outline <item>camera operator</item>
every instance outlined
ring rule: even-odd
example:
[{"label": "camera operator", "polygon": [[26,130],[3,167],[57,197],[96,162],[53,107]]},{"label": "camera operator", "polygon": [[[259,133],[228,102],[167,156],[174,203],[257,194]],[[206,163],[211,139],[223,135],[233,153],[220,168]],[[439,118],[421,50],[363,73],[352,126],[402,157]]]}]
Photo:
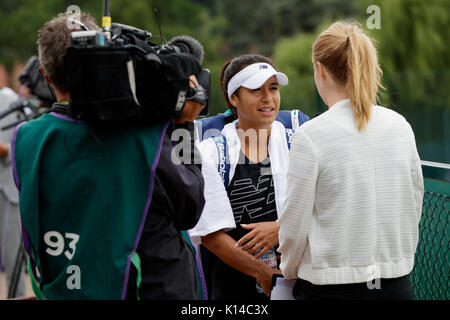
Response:
[{"label": "camera operator", "polygon": [[[167,124],[126,127],[116,130],[94,128],[70,117],[70,92],[63,62],[63,57],[69,44],[69,33],[78,29],[68,29],[68,14],[59,14],[40,29],[38,42],[41,70],[46,80],[53,85],[57,100],[51,112],[16,128],[13,148],[15,181],[20,191],[20,202],[25,246],[31,257],[31,264],[36,266],[40,274],[38,295],[50,299],[197,299],[200,292],[195,255],[180,232],[196,225],[204,206],[202,168],[194,161],[177,165],[171,161],[171,152],[174,146],[170,138],[172,131],[178,128],[189,130],[193,138],[194,120],[205,105],[188,99],[180,116]],[[99,30],[91,16],[84,13],[80,15],[80,22],[92,30]],[[193,139],[188,142],[193,157],[199,158]],[[191,76],[192,87],[196,82],[195,77]]]}]

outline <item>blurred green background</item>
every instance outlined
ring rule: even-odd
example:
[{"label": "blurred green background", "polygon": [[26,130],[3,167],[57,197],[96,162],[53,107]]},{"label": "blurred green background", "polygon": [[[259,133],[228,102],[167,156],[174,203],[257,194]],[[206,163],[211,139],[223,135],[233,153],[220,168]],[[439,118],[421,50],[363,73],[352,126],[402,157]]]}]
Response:
[{"label": "blurred green background", "polygon": [[[159,31],[152,9],[157,7],[163,35],[167,40],[177,35],[186,34],[197,38],[205,48],[204,66],[212,71],[212,91],[210,114],[216,114],[225,110],[218,84],[219,72],[224,62],[236,55],[244,53],[259,53],[272,57],[280,70],[288,75],[290,81],[289,86],[281,88],[282,109],[299,108],[311,117],[326,109],[318,96],[314,85],[311,61],[311,46],[318,34],[336,20],[348,19],[360,22],[362,26],[376,41],[381,65],[384,72],[383,79],[384,90],[380,96],[381,104],[402,113],[413,127],[420,155],[423,160],[450,163],[450,47],[448,43],[450,26],[450,0],[347,0],[245,0],[111,0],[111,13],[113,22],[120,22],[148,30],[155,36],[154,41],[160,44]],[[0,0],[0,61],[10,73],[18,65],[26,62],[29,57],[37,52],[35,43],[38,29],[48,20],[71,5],[75,5],[94,16],[100,25],[103,5],[103,0]],[[367,14],[367,9],[371,4],[380,7],[381,28],[369,30],[366,23],[373,12]]]}]

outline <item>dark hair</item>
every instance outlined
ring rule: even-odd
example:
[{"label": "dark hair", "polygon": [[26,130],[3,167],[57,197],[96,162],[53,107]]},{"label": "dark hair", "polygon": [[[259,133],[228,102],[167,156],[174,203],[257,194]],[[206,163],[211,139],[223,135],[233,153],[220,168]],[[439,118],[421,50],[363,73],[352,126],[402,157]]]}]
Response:
[{"label": "dark hair", "polygon": [[[276,69],[273,61],[269,58],[261,55],[255,54],[247,54],[245,55],[241,55],[227,62],[223,65],[220,77],[220,85],[222,93],[228,108],[231,110],[234,118],[237,119],[237,112],[236,108],[231,103],[228,97],[227,90],[229,82],[233,76],[246,67],[252,64],[261,62],[269,64]],[[238,95],[239,88],[234,94]]]},{"label": "dark hair", "polygon": [[[52,81],[53,85],[59,89],[67,92],[69,89],[65,73],[63,58],[70,43],[70,38],[69,36],[72,31],[78,31],[82,30],[80,26],[76,24],[71,24],[69,18],[76,18],[70,13],[60,13],[60,14],[44,24],[39,31],[39,36],[37,41],[39,54],[40,63],[48,78]],[[90,29],[99,31],[100,29],[95,23],[95,19],[87,13],[81,13],[79,20]]]}]

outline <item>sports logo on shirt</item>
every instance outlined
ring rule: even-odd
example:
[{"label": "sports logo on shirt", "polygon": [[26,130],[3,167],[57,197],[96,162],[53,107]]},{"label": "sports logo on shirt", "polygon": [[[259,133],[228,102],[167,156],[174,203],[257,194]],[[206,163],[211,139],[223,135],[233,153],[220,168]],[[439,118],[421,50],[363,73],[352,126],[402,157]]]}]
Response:
[{"label": "sports logo on shirt", "polygon": [[[273,191],[266,196],[268,188],[273,186],[273,175],[263,175],[259,177],[256,185],[254,185],[252,179],[248,178],[237,180],[235,180],[231,186],[232,190],[230,194],[230,201],[234,214],[236,223],[239,223],[244,215],[248,215],[251,220],[276,212],[276,206],[269,206],[269,205],[275,202],[275,194]],[[268,207],[273,208],[273,209],[267,211]]]}]

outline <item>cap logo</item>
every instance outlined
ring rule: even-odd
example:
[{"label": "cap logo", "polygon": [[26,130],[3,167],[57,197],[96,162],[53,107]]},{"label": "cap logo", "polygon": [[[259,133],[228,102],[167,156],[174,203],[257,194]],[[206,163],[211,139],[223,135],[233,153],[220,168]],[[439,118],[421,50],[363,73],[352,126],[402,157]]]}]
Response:
[{"label": "cap logo", "polygon": [[241,85],[249,89],[254,89],[264,84],[270,77],[275,75],[280,85],[288,85],[288,80],[286,75],[282,73],[276,71],[270,64],[266,63],[255,63],[245,67],[233,76],[229,81],[227,87],[227,91],[228,99]]}]

